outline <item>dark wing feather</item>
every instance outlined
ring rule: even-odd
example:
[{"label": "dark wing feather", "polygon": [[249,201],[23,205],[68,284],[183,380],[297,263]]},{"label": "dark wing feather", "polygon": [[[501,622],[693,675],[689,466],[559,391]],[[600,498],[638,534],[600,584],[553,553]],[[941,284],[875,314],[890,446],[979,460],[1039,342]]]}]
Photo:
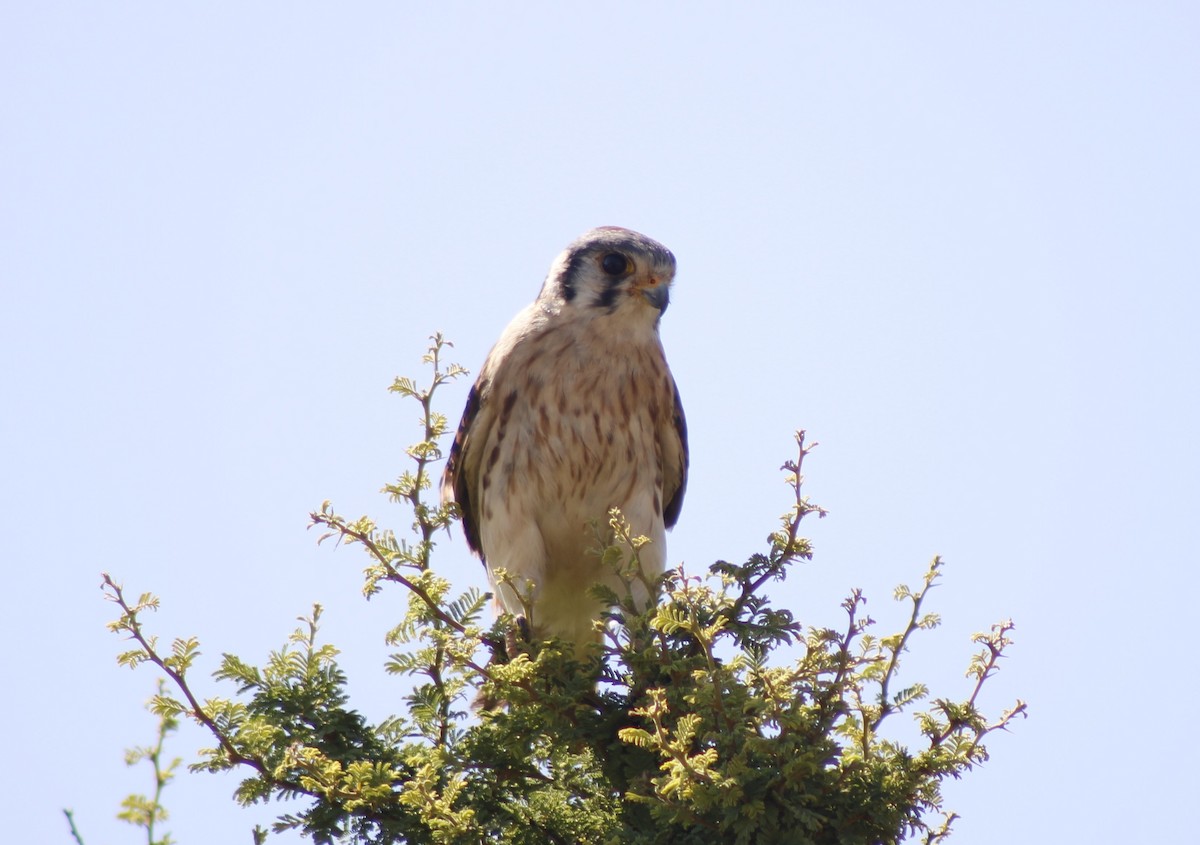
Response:
[{"label": "dark wing feather", "polygon": [[459,427],[452,445],[442,479],[442,501],[455,500],[459,506],[462,527],[470,549],[477,554],[482,555],[479,531],[480,516],[477,503],[473,500],[470,473],[466,472],[467,454],[472,427],[483,404],[482,395],[487,383],[481,377],[470,390]]},{"label": "dark wing feather", "polygon": [[673,399],[672,420],[676,442],[666,444],[669,451],[678,450],[678,463],[679,469],[677,478],[664,478],[664,496],[666,503],[663,513],[665,527],[670,528],[675,525],[679,517],[686,488],[689,460],[686,420],[684,414],[678,389],[672,378]]}]

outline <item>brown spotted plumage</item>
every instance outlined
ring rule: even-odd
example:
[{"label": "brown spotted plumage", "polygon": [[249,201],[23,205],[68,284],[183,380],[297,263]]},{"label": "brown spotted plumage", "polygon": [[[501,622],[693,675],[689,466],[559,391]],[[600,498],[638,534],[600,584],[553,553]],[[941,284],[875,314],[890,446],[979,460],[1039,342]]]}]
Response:
[{"label": "brown spotted plumage", "polygon": [[[530,622],[537,633],[584,643],[594,638],[593,622],[604,608],[587,594],[597,581],[618,588],[615,575],[600,564],[592,524],[606,525],[608,509],[619,507],[635,533],[651,539],[641,553],[642,567],[653,576],[665,566],[665,530],[677,522],[686,484],[688,461],[685,418],[657,331],[675,272],[675,257],[661,244],[628,229],[605,226],[582,235],[556,259],[537,299],[511,322],[489,355],[470,394],[443,476],[443,497],[458,501],[467,542],[489,570],[505,568],[518,584],[533,583]],[[501,604],[516,616],[525,613],[516,595],[493,584]]]}]

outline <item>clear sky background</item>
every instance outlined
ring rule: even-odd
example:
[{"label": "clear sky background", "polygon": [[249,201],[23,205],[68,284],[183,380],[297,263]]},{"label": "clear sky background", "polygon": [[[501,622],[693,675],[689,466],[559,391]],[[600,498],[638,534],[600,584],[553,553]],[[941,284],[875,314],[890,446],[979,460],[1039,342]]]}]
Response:
[{"label": "clear sky background", "polygon": [[[325,637],[343,648],[354,702],[374,719],[397,709],[403,685],[383,673],[384,633],[403,611],[400,592],[361,599],[361,551],[317,546],[306,515],[324,500],[404,529],[403,513],[376,491],[404,470],[417,413],[385,389],[396,374],[416,374],[428,333],[445,330],[461,363],[475,371],[509,318],[535,296],[554,254],[584,229],[610,223],[638,229],[670,246],[680,266],[662,336],[689,415],[693,475],[667,558],[693,569],[758,551],[789,496],[778,471],[800,427],[821,444],[807,464],[808,493],[832,514],[808,526],[818,557],[774,593],[808,624],[838,623],[840,596],[861,585],[882,627],[902,622],[890,589],[917,581],[935,552],[947,557],[945,584],[930,597],[945,626],[916,640],[903,677],[962,695],[970,634],[1011,615],[1019,640],[983,702],[995,714],[1021,696],[1031,716],[991,742],[992,762],[946,789],[961,843],[1186,841],[1195,835],[1195,668],[1200,188],[1200,11],[1191,3],[763,4],[752,10],[701,4],[233,4],[37,3],[0,6],[0,472],[5,769],[0,805],[21,842],[68,843],[60,808],[73,807],[88,845],[144,842],[113,818],[125,793],[149,790],[148,770],[124,768],[121,749],[151,740],[153,671],[119,669],[99,572],[162,596],[163,610],[149,621],[161,636],[199,635],[205,652],[195,678],[204,694],[231,693],[206,677],[224,650],[258,662],[317,600],[327,605]],[[282,807],[242,812],[229,799],[237,778],[185,774],[165,794],[180,843],[249,842],[249,828]],[[464,586],[484,579],[458,534],[438,547],[439,565]],[[209,738],[189,728],[170,747],[190,762]],[[467,384],[445,391],[443,409],[457,419]]]}]

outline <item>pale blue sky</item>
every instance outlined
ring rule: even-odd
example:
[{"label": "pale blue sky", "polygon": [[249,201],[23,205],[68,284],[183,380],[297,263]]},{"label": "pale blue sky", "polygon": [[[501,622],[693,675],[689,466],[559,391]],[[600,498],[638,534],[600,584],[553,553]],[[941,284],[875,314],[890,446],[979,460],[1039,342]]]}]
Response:
[{"label": "pale blue sky", "polygon": [[[165,601],[152,623],[161,636],[199,635],[208,671],[224,650],[258,661],[317,599],[327,605],[326,636],[344,649],[355,701],[375,719],[394,709],[402,687],[382,673],[383,635],[402,611],[398,592],[363,602],[356,550],[317,549],[305,516],[324,499],[403,528],[403,515],[375,491],[401,471],[416,414],[384,390],[395,374],[414,373],[428,333],[444,329],[473,371],[512,314],[534,297],[553,255],[584,229],[607,223],[637,228],[673,248],[680,268],[663,335],[689,417],[694,472],[667,558],[695,568],[756,552],[788,499],[777,472],[800,426],[821,443],[808,464],[809,492],[832,516],[810,527],[818,558],[775,592],[808,623],[835,623],[839,597],[861,585],[881,623],[899,624],[890,588],[917,579],[935,552],[949,560],[944,586],[931,597],[946,625],[917,642],[907,675],[948,696],[964,690],[970,633],[1008,615],[1019,641],[984,702],[993,711],[1025,697],[1032,717],[992,742],[993,762],[946,790],[962,843],[1185,841],[1197,784],[1190,638],[1195,637],[1198,317],[1200,202],[1200,13],[1189,3],[827,4],[769,4],[739,13],[713,4],[483,5],[317,4],[40,4],[0,7],[0,506],[7,517],[5,641],[6,802],[25,842],[68,842],[60,807],[73,807],[89,845],[140,841],[113,819],[121,796],[148,787],[145,772],[123,768],[121,749],[150,739],[152,672],[119,670],[98,583],[103,569]],[[232,778],[184,776],[166,794],[181,843],[248,841],[248,828],[272,814],[235,809]],[[442,564],[462,585],[483,580],[458,536],[438,549]],[[187,759],[207,738],[188,730],[172,746]],[[446,393],[445,411],[457,418],[466,385]]]}]

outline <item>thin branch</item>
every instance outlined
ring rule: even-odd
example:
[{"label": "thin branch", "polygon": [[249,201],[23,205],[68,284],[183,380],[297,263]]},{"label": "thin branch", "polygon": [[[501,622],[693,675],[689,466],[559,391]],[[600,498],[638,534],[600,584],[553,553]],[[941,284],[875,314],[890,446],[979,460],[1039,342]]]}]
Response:
[{"label": "thin branch", "polygon": [[815,442],[808,446],[805,445],[806,432],[800,429],[794,435],[798,448],[797,459],[784,462],[780,469],[789,472],[787,482],[793,489],[795,503],[788,519],[783,542],[779,541],[777,533],[770,536],[777,539],[773,544],[774,550],[782,549],[782,556],[772,560],[773,566],[744,588],[741,594],[723,614],[731,622],[739,618],[747,602],[770,580],[777,577],[781,566],[797,557],[796,547],[801,521],[810,513],[816,512],[821,519],[829,513],[822,507],[810,504],[803,495],[803,476],[802,471],[804,459],[819,443]]},{"label": "thin branch", "polygon": [[846,609],[848,617],[845,636],[840,638],[838,645],[838,667],[832,680],[820,699],[821,716],[819,722],[821,733],[827,733],[838,713],[836,708],[831,706],[835,700],[841,699],[844,691],[846,676],[850,668],[855,662],[851,655],[850,648],[855,638],[863,630],[857,619],[857,610],[864,601],[862,597],[862,590],[855,588],[844,602],[842,606]]},{"label": "thin branch", "polygon": [[[794,513],[788,525],[788,549],[792,550],[797,539],[800,523],[808,513],[816,512],[819,518],[824,518],[828,512],[822,507],[810,504],[802,494],[803,482],[802,470],[804,459],[819,443],[815,442],[805,447],[806,430],[798,430],[794,435],[799,450],[796,461],[786,461],[780,468],[790,473],[789,482],[794,491],[795,501]],[[789,558],[795,554],[789,553]]]},{"label": "thin branch", "polygon": [[1013,641],[1007,636],[1015,626],[1010,619],[993,626],[993,633],[989,635],[979,635],[978,640],[983,642],[988,652],[987,662],[979,673],[975,687],[970,696],[968,703],[973,706],[985,680],[998,670],[998,662],[1003,655],[1003,649]]},{"label": "thin branch", "polygon": [[693,605],[689,610],[696,640],[700,643],[706,660],[709,676],[713,684],[714,697],[713,702],[716,718],[725,725],[727,731],[735,730],[735,722],[727,715],[724,705],[721,677],[724,673],[712,650],[712,642],[700,624]]},{"label": "thin branch", "polygon": [[70,832],[71,835],[77,845],[85,845],[76,827],[73,816],[73,811],[69,809],[63,809],[63,812],[69,824]]},{"label": "thin branch", "polygon": [[337,518],[313,511],[309,516],[312,523],[329,527],[344,537],[362,544],[386,572],[386,580],[402,584],[423,601],[436,619],[461,634],[467,634],[467,628],[445,612],[425,589],[400,573],[387,556],[367,533],[354,530]]},{"label": "thin branch", "polygon": [[290,782],[279,780],[273,776],[269,767],[261,760],[242,755],[193,694],[182,673],[171,668],[160,656],[142,632],[142,627],[135,612],[124,599],[122,588],[114,582],[107,573],[103,573],[102,588],[107,588],[105,597],[119,606],[125,614],[121,625],[141,647],[147,658],[166,674],[185,697],[189,705],[191,717],[208,729],[213,735],[233,764],[245,765],[256,771],[264,780],[272,785],[315,797],[320,797],[317,793]]},{"label": "thin branch", "polygon": [[[155,823],[162,807],[161,800],[163,791],[170,777],[173,766],[169,766],[165,772],[162,766],[162,754],[167,734],[175,728],[176,722],[171,716],[160,716],[156,745],[148,757],[153,767],[155,779],[155,790],[152,803],[152,807],[147,820],[147,837],[148,845],[155,845],[154,832]],[[165,688],[164,680],[158,679],[158,694],[162,695]]]},{"label": "thin branch", "polygon": [[941,563],[940,558],[935,557],[926,578],[924,586],[917,593],[909,595],[913,603],[910,619],[899,641],[892,650],[891,656],[880,685],[880,712],[869,727],[870,732],[875,732],[882,721],[895,710],[889,699],[889,688],[898,668],[900,656],[906,649],[907,642],[911,636],[920,626],[920,610],[927,593],[934,585]]}]

